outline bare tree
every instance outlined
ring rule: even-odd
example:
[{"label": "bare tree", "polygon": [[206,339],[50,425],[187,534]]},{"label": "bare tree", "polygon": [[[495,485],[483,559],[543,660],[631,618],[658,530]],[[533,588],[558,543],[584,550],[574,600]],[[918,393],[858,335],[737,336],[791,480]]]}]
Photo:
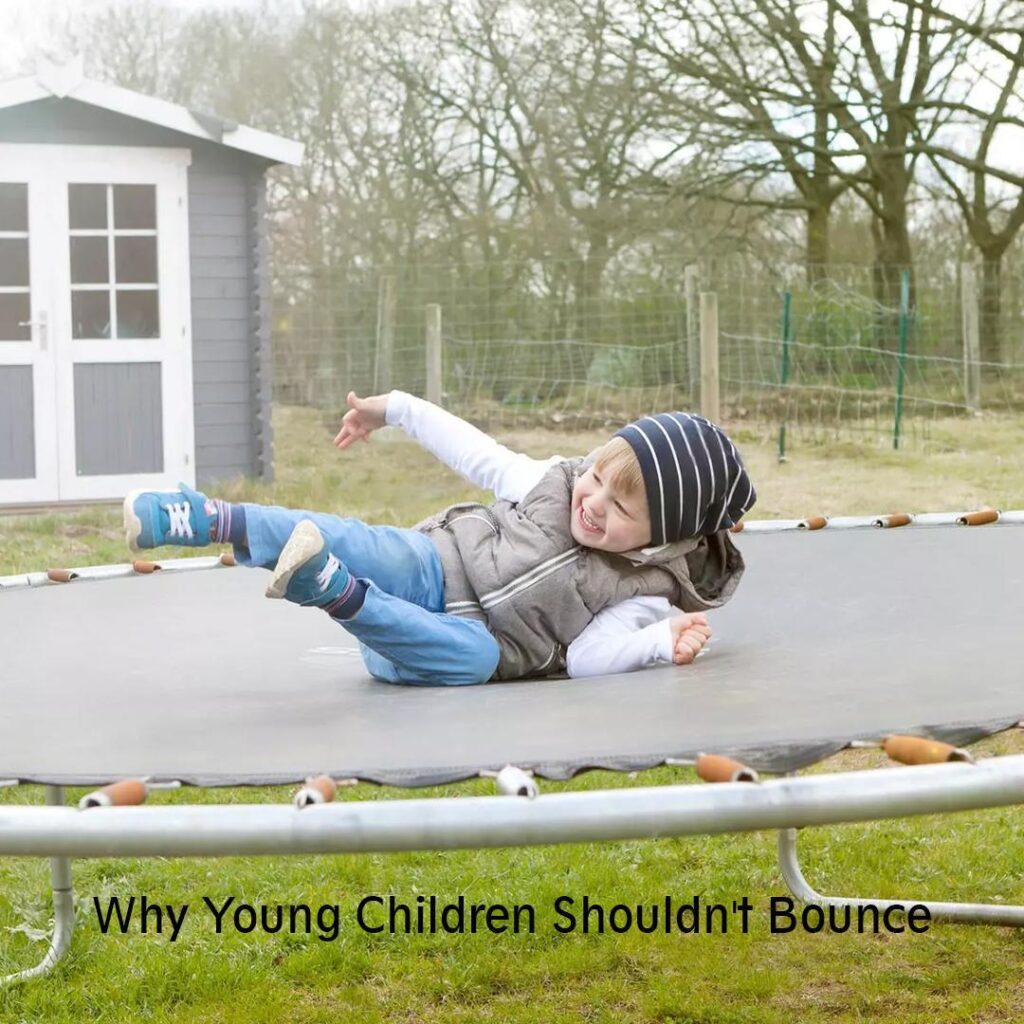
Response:
[{"label": "bare tree", "polygon": [[898,271],[913,264],[908,207],[917,159],[953,113],[947,98],[971,40],[935,17],[936,0],[910,0],[900,9],[868,4],[868,0],[827,0],[799,5],[788,0],[666,0],[658,5],[640,4],[648,12],[639,43],[657,53],[681,75],[680,94],[692,84],[699,88],[695,98],[683,98],[688,108],[699,102],[710,136],[737,154],[735,174],[751,183],[784,175],[792,190],[788,195],[752,194],[745,200],[807,211],[807,260],[810,266],[828,257],[828,216],[834,202],[847,188],[861,198],[872,214],[878,298],[890,307],[898,302]]},{"label": "bare tree", "polygon": [[1019,147],[1024,131],[1024,101],[1020,84],[1024,67],[1024,11],[1019,4],[1001,3],[994,5],[979,4],[969,13],[941,15],[950,29],[974,40],[970,61],[974,88],[952,101],[957,117],[957,130],[925,147],[927,157],[946,195],[954,201],[982,260],[981,317],[981,351],[983,360],[997,363],[1003,359],[1002,302],[1004,256],[1024,225],[1024,176],[1019,169]]},{"label": "bare tree", "polygon": [[[699,124],[702,141],[726,154],[722,173],[709,176],[703,183],[704,194],[725,197],[736,203],[805,213],[805,256],[808,278],[813,281],[823,274],[830,258],[829,219],[832,206],[848,187],[850,174],[841,172],[832,153],[840,132],[831,110],[831,91],[838,61],[835,10],[828,8],[819,36],[802,35],[806,60],[799,60],[791,41],[779,36],[775,21],[784,14],[784,5],[756,0],[713,0],[696,5],[676,0],[653,4],[645,0],[636,0],[636,47],[651,54],[672,72],[668,105],[678,110],[680,118]],[[793,191],[781,190],[773,183],[787,177]]]},{"label": "bare tree", "polygon": [[664,184],[694,147],[684,125],[674,135],[665,130],[664,112],[654,97],[641,89],[640,55],[611,30],[616,5],[606,0],[528,0],[515,6],[496,0],[449,0],[435,26],[437,47],[448,55],[444,72],[433,80],[404,68],[407,80],[443,113],[455,115],[461,124],[477,188],[475,201],[494,202],[521,220],[534,239],[533,252],[579,257],[576,291],[583,300],[597,295],[607,263],[623,246],[679,217],[684,204],[681,192],[671,193]]}]

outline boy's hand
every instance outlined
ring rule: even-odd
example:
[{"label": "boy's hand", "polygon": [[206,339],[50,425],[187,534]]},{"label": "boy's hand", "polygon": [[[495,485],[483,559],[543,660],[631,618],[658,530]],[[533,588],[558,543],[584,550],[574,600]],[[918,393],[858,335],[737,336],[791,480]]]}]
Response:
[{"label": "boy's hand", "polygon": [[673,644],[673,663],[681,665],[692,663],[711,635],[705,613],[682,613],[673,617],[670,622]]},{"label": "boy's hand", "polygon": [[370,433],[386,424],[387,395],[382,395],[360,398],[351,390],[347,396],[348,411],[343,415],[341,429],[332,442],[338,449],[345,449],[357,441],[367,441]]}]

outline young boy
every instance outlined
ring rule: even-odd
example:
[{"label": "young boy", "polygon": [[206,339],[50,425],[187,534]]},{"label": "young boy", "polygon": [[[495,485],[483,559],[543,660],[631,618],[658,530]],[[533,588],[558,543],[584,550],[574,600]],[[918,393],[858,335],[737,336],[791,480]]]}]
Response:
[{"label": "young boy", "polygon": [[134,551],[166,544],[195,546],[232,542],[238,563],[273,570],[267,596],[323,609],[359,640],[367,671],[388,683],[455,685],[566,673],[572,677],[629,671],[657,662],[691,663],[711,635],[703,612],[726,602],[738,584],[744,564],[727,531],[757,499],[735,446],[721,430],[700,416],[670,412],[635,421],[587,458],[538,460],[509,450],[468,423],[421,399],[397,391],[363,399],[351,392],[335,445],[343,450],[386,424],[397,426],[472,483],[495,494],[494,504],[464,503],[449,508],[412,529],[370,525],[333,515],[209,499],[182,484],[179,492],[132,491],[124,501],[126,537]]}]

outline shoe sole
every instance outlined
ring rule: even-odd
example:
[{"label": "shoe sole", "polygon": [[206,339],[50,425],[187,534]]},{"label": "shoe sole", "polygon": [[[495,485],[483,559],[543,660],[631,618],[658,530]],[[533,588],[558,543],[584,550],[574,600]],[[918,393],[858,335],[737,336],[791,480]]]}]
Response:
[{"label": "shoe sole", "polygon": [[139,545],[138,540],[143,528],[141,521],[135,513],[134,508],[134,502],[141,495],[146,492],[146,489],[134,489],[125,497],[123,505],[125,537],[131,551],[138,552],[145,550]]},{"label": "shoe sole", "polygon": [[289,584],[296,570],[325,547],[323,538],[315,524],[309,520],[303,520],[296,526],[278,558],[274,576],[265,593],[267,598],[278,599],[284,598]]}]

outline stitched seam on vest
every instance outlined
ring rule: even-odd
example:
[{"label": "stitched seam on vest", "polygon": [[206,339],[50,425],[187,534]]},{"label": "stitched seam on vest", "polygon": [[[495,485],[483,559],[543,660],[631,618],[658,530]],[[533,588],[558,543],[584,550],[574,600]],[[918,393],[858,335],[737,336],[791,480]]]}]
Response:
[{"label": "stitched seam on vest", "polygon": [[463,601],[446,603],[445,609],[447,613],[456,615],[489,610],[516,596],[547,578],[575,560],[578,549],[573,548],[545,562],[510,582],[504,587],[480,598],[479,602]]},{"label": "stitched seam on vest", "polygon": [[558,652],[557,644],[552,650],[551,654],[542,666],[537,670],[539,673],[545,671],[554,661]]},{"label": "stitched seam on vest", "polygon": [[529,589],[560,570],[575,561],[576,555],[575,550],[571,550],[542,572],[535,571],[520,578],[509,585],[520,584],[516,589],[509,591],[507,586],[503,591],[490,595],[486,595],[480,599],[482,608],[487,611]]},{"label": "stitched seam on vest", "polygon": [[464,513],[466,514],[459,515],[450,520],[451,523],[466,519],[477,519],[486,523],[495,535],[499,534],[497,528],[491,520],[485,516],[471,513]]}]

